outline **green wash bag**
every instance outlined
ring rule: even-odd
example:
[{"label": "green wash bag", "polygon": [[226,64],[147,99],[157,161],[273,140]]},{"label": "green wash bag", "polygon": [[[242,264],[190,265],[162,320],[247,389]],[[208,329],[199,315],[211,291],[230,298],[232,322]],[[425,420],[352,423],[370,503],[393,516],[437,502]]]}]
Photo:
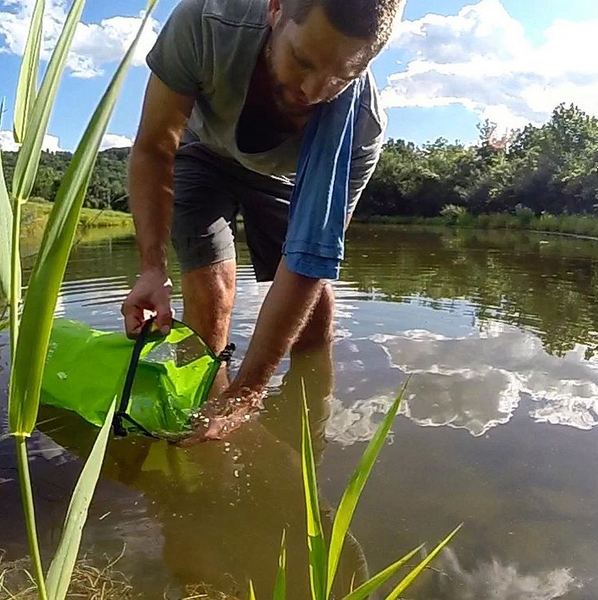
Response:
[{"label": "green wash bag", "polygon": [[219,356],[215,355],[195,331],[180,321],[173,320],[170,335],[164,336],[153,328],[153,321],[147,321],[137,341],[128,340],[123,333],[108,333],[95,330],[83,323],[58,318],[54,324],[42,385],[42,403],[72,411],[96,426],[101,426],[115,397],[119,402],[113,423],[115,435],[124,436],[130,433],[143,434],[160,438],[176,438],[190,431],[190,420],[193,413],[205,402],[222,362],[229,360],[234,347],[230,346]]}]

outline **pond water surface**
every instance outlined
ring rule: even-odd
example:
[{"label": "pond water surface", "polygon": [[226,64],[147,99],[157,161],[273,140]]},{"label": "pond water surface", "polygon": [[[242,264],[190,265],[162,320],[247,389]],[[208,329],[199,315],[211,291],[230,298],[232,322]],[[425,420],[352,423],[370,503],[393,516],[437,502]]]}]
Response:
[{"label": "pond water surface", "polygon": [[[532,234],[354,226],[341,279],[337,284],[336,339],[331,352],[283,363],[271,385],[264,414],[224,442],[184,449],[140,438],[112,441],[82,544],[92,557],[123,555],[117,566],[131,578],[136,594],[144,598],[184,598],[186,586],[203,582],[229,594],[245,588],[249,576],[255,581],[259,597],[271,597],[281,533],[286,528],[289,547],[289,599],[308,598],[299,449],[301,379],[306,380],[314,427],[323,509],[326,523],[365,447],[409,374],[411,378],[405,401],[359,505],[339,579],[339,593],[349,588],[353,580],[377,571],[425,540],[429,549],[460,522],[466,523],[452,545],[405,597],[425,599],[580,600],[598,599],[598,359],[595,355],[598,330],[598,242]],[[73,253],[59,305],[59,314],[105,330],[120,329],[119,306],[133,282],[138,262],[133,239],[117,238],[80,243]],[[43,550],[48,557],[56,544],[69,494],[96,431],[71,416],[42,410],[42,431],[30,443]],[[26,547],[11,440],[0,441],[0,545],[9,560],[25,555]],[[254,283],[245,247],[241,245],[232,339],[238,347],[234,369],[245,352],[267,285]],[[6,339],[1,337],[0,422],[5,427]],[[176,294],[174,304],[180,315],[181,297]]]}]

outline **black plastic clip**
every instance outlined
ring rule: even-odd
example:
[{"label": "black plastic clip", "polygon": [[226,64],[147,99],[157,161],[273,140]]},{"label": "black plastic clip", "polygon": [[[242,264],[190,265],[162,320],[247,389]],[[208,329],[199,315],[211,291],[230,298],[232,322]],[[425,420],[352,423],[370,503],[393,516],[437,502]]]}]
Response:
[{"label": "black plastic clip", "polygon": [[218,359],[223,362],[229,363],[235,350],[236,350],[236,347],[234,343],[229,343],[222,352],[218,355]]}]

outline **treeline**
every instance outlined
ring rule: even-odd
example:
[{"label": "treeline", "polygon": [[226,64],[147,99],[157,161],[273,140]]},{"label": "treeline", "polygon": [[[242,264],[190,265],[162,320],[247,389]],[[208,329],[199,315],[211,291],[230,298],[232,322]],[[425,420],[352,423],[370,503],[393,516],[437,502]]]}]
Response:
[{"label": "treeline", "polygon": [[377,169],[357,208],[357,216],[402,216],[433,217],[443,214],[443,208],[450,206],[453,213],[465,210],[474,215],[526,210],[537,214],[562,214],[595,215],[598,201],[598,120],[574,106],[559,105],[554,111],[550,120],[541,127],[529,125],[521,131],[496,139],[496,126],[488,121],[480,126],[480,140],[476,146],[467,146],[442,139],[420,146],[399,140],[391,140],[386,143]]},{"label": "treeline", "polygon": [[[443,217],[458,219],[465,212],[469,215],[481,215],[491,213],[529,213],[528,217],[543,215],[596,215],[598,200],[598,120],[574,106],[559,105],[546,124],[540,127],[530,125],[522,130],[500,138],[496,138],[496,125],[487,121],[479,126],[480,138],[477,144],[467,146],[442,139],[420,146],[400,140],[391,140],[386,143],[377,169],[357,208],[356,217]],[[101,209],[127,210],[127,164],[129,148],[106,150],[99,155],[84,206]],[[68,152],[44,153],[32,195],[52,201],[71,157]],[[5,171],[10,181],[17,154],[7,152],[3,154]]]},{"label": "treeline", "polygon": [[[84,206],[91,208],[127,211],[127,164],[129,153],[129,148],[115,148],[104,151],[99,154],[86,197]],[[59,152],[55,153],[43,152],[40,165],[32,193],[33,197],[42,198],[46,200],[53,201],[73,154],[66,152]],[[5,173],[9,186],[13,175],[17,154],[13,152],[3,152],[2,156]]]}]

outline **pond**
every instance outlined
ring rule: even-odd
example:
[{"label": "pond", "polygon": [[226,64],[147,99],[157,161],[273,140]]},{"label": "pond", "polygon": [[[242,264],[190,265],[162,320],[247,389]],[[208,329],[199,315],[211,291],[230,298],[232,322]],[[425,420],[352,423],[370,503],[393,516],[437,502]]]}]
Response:
[{"label": "pond", "polygon": [[[185,598],[200,581],[232,595],[251,577],[261,598],[271,597],[282,529],[288,531],[290,599],[306,599],[307,589],[299,451],[301,379],[306,379],[313,423],[325,522],[380,421],[410,374],[407,396],[358,507],[339,578],[339,591],[350,587],[354,574],[374,573],[425,540],[429,549],[460,522],[466,523],[451,546],[407,594],[409,598],[476,600],[597,599],[598,539],[598,356],[598,242],[536,234],[442,230],[359,225],[351,228],[343,274],[337,285],[336,339],[331,352],[283,364],[272,381],[263,415],[224,442],[184,448],[140,438],[112,441],[84,536],[83,550],[94,557],[122,555],[117,565],[131,580],[136,595],[145,598]],[[133,239],[125,237],[81,242],[73,252],[57,313],[104,330],[120,329],[120,304],[134,280],[138,262]],[[68,497],[95,432],[74,417],[43,411],[43,424],[30,443],[43,550],[47,557],[57,542]],[[27,553],[11,440],[0,442],[0,545],[9,561]],[[246,248],[241,244],[232,339],[237,345],[235,368],[246,349],[267,285],[254,283]],[[2,338],[0,422],[6,425],[7,339]],[[181,315],[181,297],[175,294],[174,306]],[[174,272],[175,289],[180,290],[178,272]]]}]

